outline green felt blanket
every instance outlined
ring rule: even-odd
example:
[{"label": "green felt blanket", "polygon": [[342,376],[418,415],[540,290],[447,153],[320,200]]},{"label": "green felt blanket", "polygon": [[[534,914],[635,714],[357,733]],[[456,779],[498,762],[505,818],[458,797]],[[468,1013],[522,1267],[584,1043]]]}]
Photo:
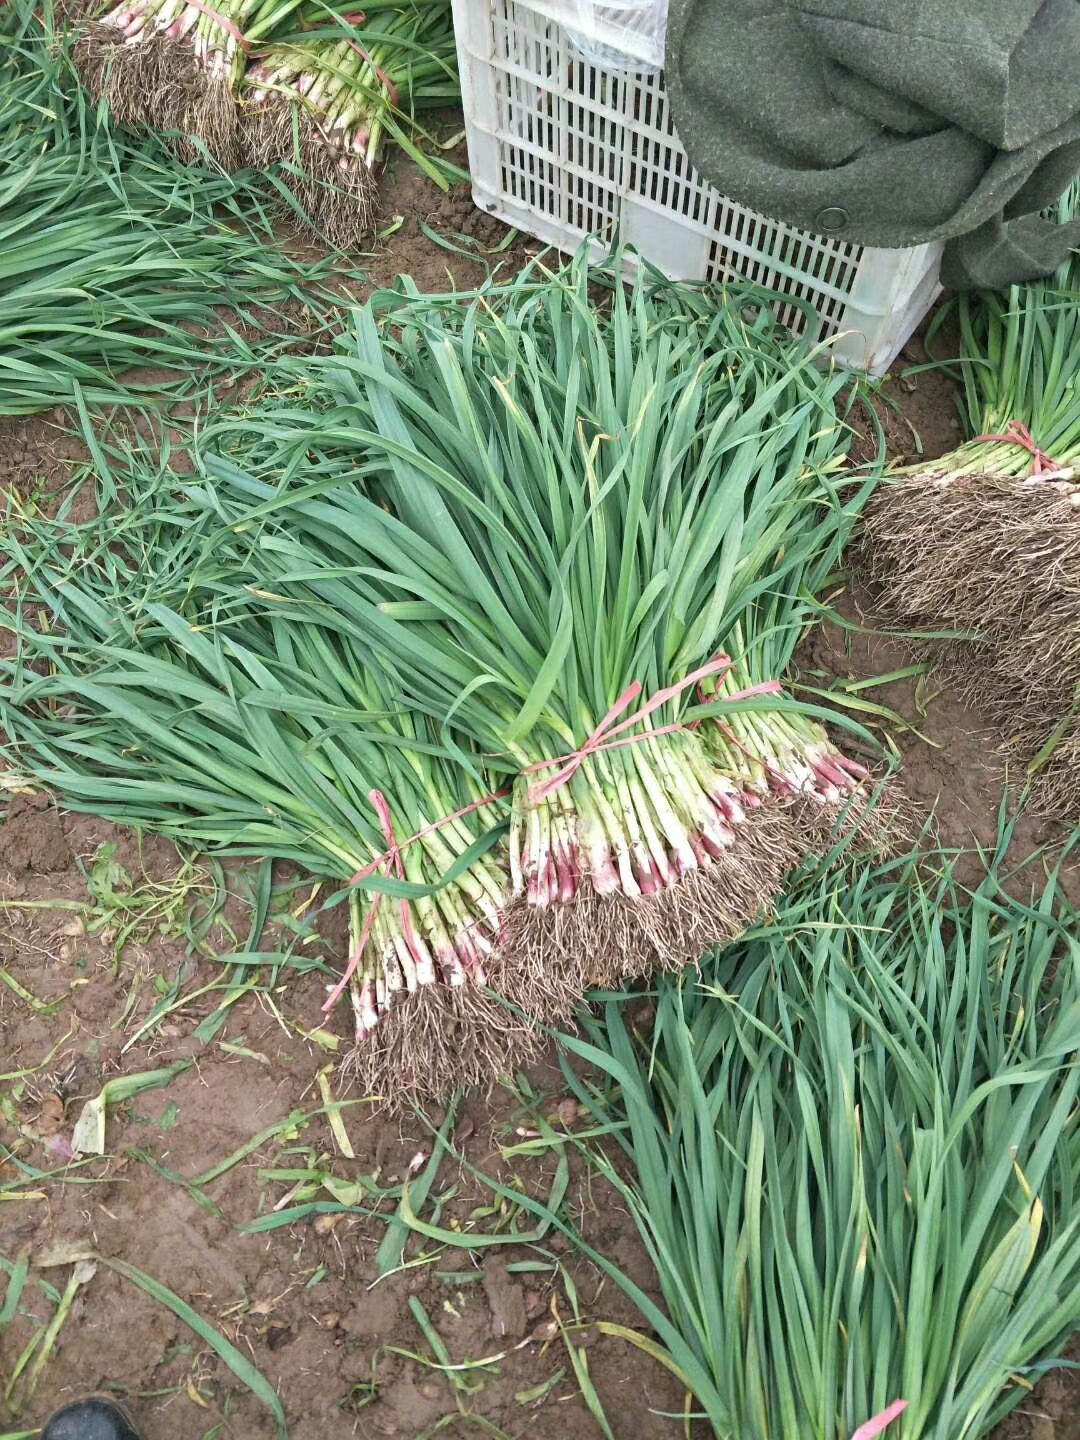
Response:
[{"label": "green felt blanket", "polygon": [[875,246],[898,247],[934,240],[947,241],[942,277],[951,287],[1000,286],[1050,273],[1080,239],[1080,224],[1059,226],[1038,216],[1080,171],[1080,0],[670,0],[665,67],[675,123],[693,164],[722,192],[763,213],[809,229]]}]

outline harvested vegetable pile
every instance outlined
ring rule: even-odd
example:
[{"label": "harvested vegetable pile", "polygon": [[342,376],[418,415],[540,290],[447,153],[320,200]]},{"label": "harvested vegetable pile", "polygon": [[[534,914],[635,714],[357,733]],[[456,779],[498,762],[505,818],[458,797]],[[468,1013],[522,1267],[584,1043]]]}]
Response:
[{"label": "harvested vegetable pile", "polygon": [[[330,297],[320,284],[327,267],[292,261],[274,241],[263,203],[252,189],[201,166],[181,167],[153,137],[137,140],[114,129],[90,107],[75,81],[67,52],[46,6],[43,14],[27,0],[4,9],[5,45],[0,76],[0,415],[25,414],[80,399],[93,406],[137,398],[121,372],[135,365],[173,368],[186,384],[221,366],[233,375],[262,362],[275,344],[272,327],[281,301],[299,300],[311,315],[325,316]],[[260,336],[257,352],[240,341],[238,319]],[[143,384],[138,396],[148,399],[155,385]]]},{"label": "harvested vegetable pile", "polygon": [[900,1412],[904,1440],[977,1440],[1030,1394],[1031,1386],[1057,1363],[1080,1318],[1080,1214],[1077,1210],[1080,974],[1077,922],[1054,873],[1027,908],[999,889],[1006,829],[994,872],[969,896],[948,861],[935,877],[911,864],[807,884],[769,925],[695,975],[661,981],[648,1033],[634,1032],[629,1016],[641,1008],[613,999],[568,1046],[591,1065],[584,1079],[565,1066],[566,1079],[599,1127],[623,1147],[635,1174],[590,1151],[634,1217],[659,1277],[663,1305],[656,1304],[607,1257],[587,1252],[629,1294],[717,1437],[843,1440],[878,1434]]},{"label": "harvested vegetable pile", "polygon": [[[471,300],[388,293],[361,310],[334,355],[279,361],[269,379],[288,399],[220,418],[202,431],[201,480],[125,475],[129,513],[68,527],[20,515],[4,580],[21,598],[14,659],[0,663],[0,719],[11,738],[9,760],[76,806],[227,852],[277,854],[351,887],[350,988],[364,1083],[387,1095],[491,1075],[530,1044],[529,1028],[489,1000],[488,985],[532,1016],[566,1016],[590,984],[686,963],[745,929],[804,856],[841,843],[882,844],[892,816],[885,802],[872,809],[865,769],[835,748],[810,708],[782,694],[779,679],[872,484],[840,476],[847,433],[834,408],[843,377],[821,373],[775,324],[759,291],[704,292],[644,271],[631,293],[581,259],[555,276],[536,268]],[[596,283],[613,292],[602,310],[589,300]],[[42,629],[27,607],[40,606],[58,622]]]},{"label": "harvested vegetable pile", "polygon": [[399,145],[430,175],[439,178],[441,171],[416,142],[425,137],[416,117],[426,109],[454,104],[461,99],[450,0],[386,0],[364,7],[364,16],[332,13],[318,6],[320,28],[276,38],[266,54],[249,68],[240,91],[248,157],[257,165],[281,164],[301,204],[321,232],[343,248],[353,247],[369,234],[374,219],[375,171],[387,139]]},{"label": "harvested vegetable pile", "polygon": [[280,532],[259,558],[266,587],[304,605],[323,605],[359,627],[397,677],[403,702],[466,739],[485,760],[493,788],[513,787],[501,987],[536,1013],[562,1014],[588,983],[697,960],[708,945],[735,936],[835,822],[866,808],[865,770],[839,753],[807,711],[779,693],[779,678],[871,485],[839,481],[847,435],[834,410],[843,378],[818,372],[749,288],[725,294],[669,285],[653,271],[598,312],[588,284],[606,278],[581,261],[555,278],[535,270],[463,307],[453,298],[389,296],[357,314],[353,334],[336,355],[281,369],[295,380],[288,408],[264,410],[239,434],[208,430],[223,456],[205,463],[218,503],[241,525],[249,508]]},{"label": "harvested vegetable pile", "polygon": [[[1080,255],[1076,254],[1053,279],[1014,287],[1006,294],[973,293],[959,298],[966,425],[974,438],[921,473],[901,476],[882,485],[866,513],[864,550],[888,620],[903,630],[969,631],[972,638],[918,646],[942,665],[1004,733],[1007,749],[1028,767],[1039,807],[1072,823],[1080,817],[1080,488],[1074,476],[1080,457],[1080,402],[1075,381],[1080,368]],[[1073,190],[1060,203],[1063,221],[1080,209],[1080,191]]]},{"label": "harvested vegetable pile", "polygon": [[314,225],[332,242],[348,248],[369,236],[373,217],[374,171],[387,138],[402,146],[428,173],[440,177],[444,168],[416,143],[427,138],[419,118],[423,111],[460,100],[450,0],[372,0],[361,9],[304,0],[224,0],[212,6],[192,0],[111,0],[104,14],[92,14],[74,45],[76,60],[88,90],[126,124],[173,132],[184,159],[208,154],[227,170],[280,164],[279,182],[293,211],[298,202]]}]

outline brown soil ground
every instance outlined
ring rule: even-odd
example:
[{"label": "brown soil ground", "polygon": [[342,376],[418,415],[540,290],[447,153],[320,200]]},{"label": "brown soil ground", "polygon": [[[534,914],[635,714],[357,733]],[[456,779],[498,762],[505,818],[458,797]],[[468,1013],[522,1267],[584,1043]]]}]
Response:
[{"label": "brown soil ground", "polygon": [[[0,1157],[0,1256],[34,1261],[18,1316],[0,1330],[0,1378],[11,1375],[73,1274],[71,1264],[44,1269],[47,1260],[92,1251],[137,1267],[190,1305],[280,1392],[293,1440],[347,1436],[499,1435],[571,1440],[603,1434],[583,1394],[591,1384],[615,1440],[677,1439],[686,1398],[672,1377],[624,1340],[599,1333],[595,1321],[642,1328],[634,1307],[558,1236],[469,1250],[411,1237],[405,1267],[376,1284],[374,1260],[387,1228],[365,1210],[393,1211],[401,1182],[434,1146],[424,1121],[389,1121],[357,1097],[340,1113],[344,1134],[331,1131],[318,1078],[338,1096],[332,1039],[321,1028],[325,973],[283,968],[275,985],[237,998],[212,1036],[193,1033],[223,1002],[222,964],[209,956],[244,947],[252,875],[234,868],[216,900],[212,873],[156,840],[142,845],[103,822],[59,813],[43,796],[14,796],[0,825],[0,1140],[24,1164],[55,1172],[3,1193],[28,1175]],[[101,1261],[77,1291],[55,1343],[47,1333],[11,1391],[19,1410],[0,1409],[0,1428],[30,1430],[58,1403],[103,1386],[127,1398],[149,1440],[272,1436],[271,1417],[222,1359],[165,1304]],[[903,755],[902,784],[921,811],[934,810],[944,839],[962,845],[991,840],[1004,777],[987,726],[955,696],[899,679],[859,693],[903,717],[888,727]],[[559,1154],[530,1146],[536,1110],[569,1131],[580,1122],[553,1063],[527,1073],[520,1089],[469,1101],[454,1121],[453,1138],[471,1165],[530,1195],[551,1192]],[[479,281],[485,268],[445,250],[424,235],[418,220],[495,245],[502,227],[473,210],[466,190],[444,198],[402,160],[385,176],[383,224],[405,219],[368,268],[376,286],[404,270],[430,290]],[[803,648],[800,673],[809,685],[865,679],[905,666],[903,650],[875,633],[863,598],[841,595],[837,607],[860,631],[827,624]],[[0,488],[23,492],[62,489],[81,448],[63,432],[63,416],[47,415],[0,428]],[[535,1221],[456,1162],[443,1161],[423,1213],[440,1227],[475,1237],[530,1231]],[[571,1158],[565,1206],[594,1246],[651,1290],[650,1269],[632,1223],[605,1185]],[[885,410],[894,455],[934,455],[952,447],[957,433],[949,384],[931,372],[888,387],[905,418]],[[187,1061],[172,1081],[109,1108],[105,1157],[67,1170],[65,1150],[84,1103],[107,1082]],[[1067,1375],[1048,1379],[1002,1429],[997,1440],[1078,1440],[1080,1391]],[[272,947],[311,897],[281,876],[275,894]],[[332,929],[295,949],[315,967],[339,961],[341,936]],[[1021,854],[1061,837],[1053,824],[1026,817],[1017,844]],[[183,1184],[240,1152],[240,1158],[199,1190]],[[314,1199],[331,1208],[289,1223],[289,1207]],[[192,924],[212,911],[202,953],[191,953]],[[513,268],[530,249],[520,240],[492,261]],[[454,1369],[437,1369],[430,1326]],[[594,1327],[559,1332],[577,1313]]]}]

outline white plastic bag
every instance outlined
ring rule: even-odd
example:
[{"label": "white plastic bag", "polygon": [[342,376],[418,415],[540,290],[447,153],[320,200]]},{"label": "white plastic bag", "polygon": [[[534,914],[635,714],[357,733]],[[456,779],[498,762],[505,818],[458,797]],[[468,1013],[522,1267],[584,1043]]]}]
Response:
[{"label": "white plastic bag", "polygon": [[572,42],[585,58],[600,68],[653,74],[663,67],[668,0],[601,0],[576,0],[577,22],[568,32]]}]

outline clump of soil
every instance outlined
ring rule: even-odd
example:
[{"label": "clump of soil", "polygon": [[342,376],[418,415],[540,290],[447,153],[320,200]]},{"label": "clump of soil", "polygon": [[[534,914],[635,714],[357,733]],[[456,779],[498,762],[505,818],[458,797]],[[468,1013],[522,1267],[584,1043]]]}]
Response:
[{"label": "clump of soil", "polygon": [[58,814],[44,794],[37,793],[32,795],[15,795],[0,819],[0,874],[49,874],[66,870],[72,864],[72,855]]}]

